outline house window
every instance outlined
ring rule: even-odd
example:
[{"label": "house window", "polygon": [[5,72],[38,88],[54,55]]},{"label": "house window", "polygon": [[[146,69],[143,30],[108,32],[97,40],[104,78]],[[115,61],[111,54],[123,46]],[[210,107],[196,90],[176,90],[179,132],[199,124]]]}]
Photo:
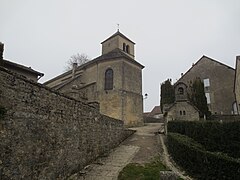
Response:
[{"label": "house window", "polygon": [[186,113],[187,112],[183,111],[183,115],[186,115]]},{"label": "house window", "polygon": [[210,86],[210,82],[208,77],[207,79],[205,79],[203,80],[204,84],[204,87],[209,87]]},{"label": "house window", "polygon": [[127,45],[126,48],[126,52],[129,53],[130,51],[129,45]]},{"label": "house window", "polygon": [[126,45],[127,44],[123,43],[123,51],[126,51]]},{"label": "house window", "polygon": [[211,103],[210,98],[210,93],[205,93],[206,98],[207,100],[207,104],[210,104]]},{"label": "house window", "polygon": [[107,90],[112,90],[113,88],[113,70],[110,68],[106,70],[105,75],[105,85],[104,89]]},{"label": "house window", "polygon": [[180,115],[182,115],[182,111],[180,111]]},{"label": "house window", "polygon": [[178,88],[178,93],[181,95],[185,94],[184,93],[184,89],[181,87]]}]

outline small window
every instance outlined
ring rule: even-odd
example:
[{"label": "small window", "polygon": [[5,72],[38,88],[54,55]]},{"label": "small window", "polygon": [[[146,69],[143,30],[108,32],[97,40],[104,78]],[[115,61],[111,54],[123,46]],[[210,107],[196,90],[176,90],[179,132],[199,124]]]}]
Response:
[{"label": "small window", "polygon": [[210,86],[210,82],[208,77],[207,79],[205,79],[203,80],[204,84],[204,87],[209,87]]},{"label": "small window", "polygon": [[182,111],[180,111],[180,115],[182,115]]},{"label": "small window", "polygon": [[126,52],[129,53],[130,51],[129,45],[127,45],[126,48]]},{"label": "small window", "polygon": [[183,115],[186,115],[186,113],[187,112],[183,111]]},{"label": "small window", "polygon": [[126,51],[126,45],[127,44],[123,43],[123,51]]},{"label": "small window", "polygon": [[107,90],[112,90],[113,88],[113,70],[110,68],[106,70],[105,75],[105,85],[104,89]]},{"label": "small window", "polygon": [[211,103],[210,98],[210,93],[205,93],[206,98],[207,100],[207,104],[210,104]]},{"label": "small window", "polygon": [[181,87],[178,88],[178,93],[181,95],[185,94],[184,93],[184,89]]}]

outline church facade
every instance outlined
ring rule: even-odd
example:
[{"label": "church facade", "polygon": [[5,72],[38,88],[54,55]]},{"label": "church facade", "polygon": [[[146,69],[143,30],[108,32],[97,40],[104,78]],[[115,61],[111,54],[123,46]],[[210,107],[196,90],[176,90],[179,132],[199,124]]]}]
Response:
[{"label": "church facade", "polygon": [[82,101],[89,103],[98,102],[100,113],[124,121],[125,126],[135,126],[142,125],[143,121],[143,108],[142,85],[142,69],[145,67],[135,60],[134,47],[136,44],[124,35],[118,30],[117,32],[101,43],[102,45],[102,55],[78,67],[74,64],[73,69],[46,82],[45,85],[55,90]]}]

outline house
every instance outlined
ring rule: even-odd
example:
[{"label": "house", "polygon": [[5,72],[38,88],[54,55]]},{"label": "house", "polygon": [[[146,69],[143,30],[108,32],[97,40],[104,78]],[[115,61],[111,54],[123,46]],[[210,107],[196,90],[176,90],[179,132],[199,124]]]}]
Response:
[{"label": "house", "polygon": [[187,86],[186,84],[182,82],[177,82],[174,87],[175,91],[175,102],[168,108],[166,114],[165,113],[165,118],[167,121],[177,120],[194,121],[198,121],[199,119],[199,110],[193,105],[188,101]]},{"label": "house", "polygon": [[234,91],[236,99],[235,108],[234,106],[235,110],[239,113],[237,114],[240,114],[240,56],[237,56],[236,59],[236,71],[235,78]]},{"label": "house", "polygon": [[[182,76],[177,82],[177,84],[181,82],[187,84],[187,89],[190,88],[195,78],[199,77],[203,81],[205,90],[205,94],[207,101],[208,107],[212,114],[226,114],[224,115],[236,114],[235,101],[234,89],[235,69],[213,59],[206,56],[202,56],[195,64],[193,64],[191,68],[184,74]],[[239,86],[237,84],[236,88]]]},{"label": "house", "polygon": [[44,76],[44,74],[35,70],[30,67],[27,67],[10,61],[5,59],[3,59],[4,46],[5,45],[0,42],[0,66],[1,66],[15,73],[16,73],[29,80],[36,82],[42,77]]},{"label": "house", "polygon": [[73,69],[54,78],[44,83],[47,86],[55,90],[87,103],[95,102],[99,103],[99,107],[100,113],[124,121],[125,126],[137,126],[143,124],[143,107],[142,84],[142,69],[145,67],[135,60],[134,42],[128,38],[118,30],[117,32],[102,42],[102,55],[78,67],[74,64]]},{"label": "house", "polygon": [[162,117],[162,112],[160,106],[155,106],[152,110],[147,116],[150,117],[157,118],[157,119]]}]

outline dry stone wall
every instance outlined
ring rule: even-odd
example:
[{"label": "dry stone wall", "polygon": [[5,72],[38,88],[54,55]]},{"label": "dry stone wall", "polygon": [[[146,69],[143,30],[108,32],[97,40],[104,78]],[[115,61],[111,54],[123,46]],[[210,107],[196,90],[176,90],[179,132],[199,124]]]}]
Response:
[{"label": "dry stone wall", "polygon": [[116,146],[132,132],[124,130],[123,122],[100,114],[97,109],[84,103],[55,92],[40,84],[34,83],[16,75],[0,67],[0,106],[4,107],[7,111],[5,116],[0,121],[0,179],[61,179],[81,169],[86,165],[97,157],[107,152],[112,148]]}]

